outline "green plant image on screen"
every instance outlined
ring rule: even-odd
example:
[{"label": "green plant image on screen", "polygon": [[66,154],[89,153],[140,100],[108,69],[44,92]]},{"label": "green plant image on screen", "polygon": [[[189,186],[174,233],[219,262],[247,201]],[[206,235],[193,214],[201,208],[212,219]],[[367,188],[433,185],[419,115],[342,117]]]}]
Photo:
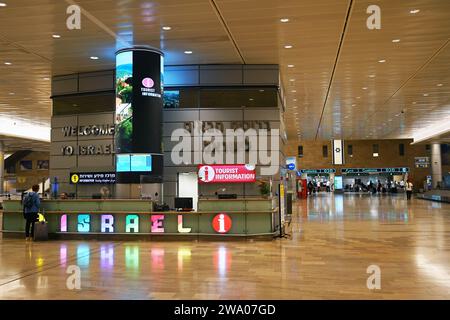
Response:
[{"label": "green plant image on screen", "polygon": [[131,152],[132,145],[133,123],[133,113],[132,98],[133,88],[132,84],[133,72],[133,60],[132,51],[119,53],[116,57],[116,111],[115,119],[116,129],[115,140],[117,151],[120,153],[126,153]]}]

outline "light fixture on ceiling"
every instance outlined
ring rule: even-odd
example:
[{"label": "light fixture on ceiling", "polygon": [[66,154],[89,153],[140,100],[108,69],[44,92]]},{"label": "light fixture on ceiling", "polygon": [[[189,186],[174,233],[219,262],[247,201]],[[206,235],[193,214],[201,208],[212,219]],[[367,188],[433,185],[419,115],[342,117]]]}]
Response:
[{"label": "light fixture on ceiling", "polygon": [[297,102],[297,99],[295,98],[292,100],[295,102]]},{"label": "light fixture on ceiling", "polygon": [[288,81],[295,81],[295,79],[291,79]]},{"label": "light fixture on ceiling", "polygon": [[294,90],[291,90],[292,93],[296,93],[298,91]]},{"label": "light fixture on ceiling", "polygon": [[357,105],[355,104],[350,105],[353,107],[354,107]]},{"label": "light fixture on ceiling", "polygon": [[441,83],[437,84],[438,87],[442,87],[443,85],[444,84]]},{"label": "light fixture on ceiling", "polygon": [[253,98],[249,98],[249,101],[254,101],[254,99]]},{"label": "light fixture on ceiling", "polygon": [[97,60],[100,58],[96,56],[91,56],[90,59],[93,60]]},{"label": "light fixture on ceiling", "polygon": [[168,31],[172,29],[170,26],[163,26],[162,29],[166,31]]},{"label": "light fixture on ceiling", "polygon": [[9,95],[15,95],[15,93],[14,92],[10,92]]},{"label": "light fixture on ceiling", "polygon": [[10,62],[4,62],[5,65],[12,65],[12,63]]},{"label": "light fixture on ceiling", "polygon": [[285,50],[286,49],[290,49],[294,47],[291,45],[284,45]]},{"label": "light fixture on ceiling", "polygon": [[369,88],[365,87],[362,87],[363,90],[367,90]]},{"label": "light fixture on ceiling", "polygon": [[44,77],[43,80],[48,81],[51,79],[47,77]]},{"label": "light fixture on ceiling", "polygon": [[281,17],[280,22],[285,23],[289,22],[291,20],[288,18],[282,18]]},{"label": "light fixture on ceiling", "polygon": [[61,35],[57,34],[53,34],[52,36],[54,39],[58,39],[61,38]]},{"label": "light fixture on ceiling", "polygon": [[264,92],[265,90],[264,89],[260,89],[259,92]]},{"label": "light fixture on ceiling", "polygon": [[383,63],[387,61],[385,59],[381,59],[377,61],[380,63]]},{"label": "light fixture on ceiling", "polygon": [[288,64],[287,66],[288,68],[292,68],[295,66],[292,64]]},{"label": "light fixture on ceiling", "polygon": [[8,5],[6,3],[0,2],[0,7],[5,7]]},{"label": "light fixture on ceiling", "polygon": [[400,42],[400,39],[393,39],[392,41],[393,43],[397,43]]},{"label": "light fixture on ceiling", "polygon": [[418,102],[415,101],[411,103],[413,104],[414,105]]},{"label": "light fixture on ceiling", "polygon": [[357,97],[356,98],[356,99],[360,99],[362,97],[359,96]]},{"label": "light fixture on ceiling", "polygon": [[193,51],[187,50],[183,52],[188,55],[189,55],[193,53]]},{"label": "light fixture on ceiling", "polygon": [[421,11],[418,9],[413,9],[411,10],[410,11],[411,14],[415,14]]},{"label": "light fixture on ceiling", "polygon": [[373,75],[369,75],[369,78],[375,78],[375,75],[371,74]]},{"label": "light fixture on ceiling", "polygon": [[430,95],[428,93],[424,93],[423,96],[426,97]]}]

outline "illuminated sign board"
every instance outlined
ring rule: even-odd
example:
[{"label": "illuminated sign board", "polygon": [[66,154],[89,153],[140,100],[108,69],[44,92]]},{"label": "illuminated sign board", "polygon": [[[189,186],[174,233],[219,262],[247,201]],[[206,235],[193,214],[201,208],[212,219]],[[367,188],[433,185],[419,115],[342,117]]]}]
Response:
[{"label": "illuminated sign board", "polygon": [[327,173],[325,174],[334,173],[337,171],[334,169],[304,169],[299,171],[303,174],[320,174]]},{"label": "illuminated sign board", "polygon": [[399,167],[395,168],[342,168],[340,172],[348,174],[351,173],[355,173],[359,174],[364,173],[400,173],[400,174],[409,172],[409,168],[405,167]]},{"label": "illuminated sign board", "polygon": [[343,177],[341,176],[335,176],[334,181],[334,186],[335,190],[342,190],[343,188]]},{"label": "illuminated sign board", "polygon": [[[96,229],[100,223],[100,233],[147,233],[162,234],[166,232],[165,226],[165,222],[167,215],[159,213],[150,214],[147,221],[137,214],[118,215],[110,214],[95,214],[81,213],[79,214],[62,214],[59,219],[59,232],[65,233],[74,230],[79,233],[85,233],[98,232]],[[219,213],[212,218],[211,225],[212,229],[219,234],[227,233],[231,230],[232,224],[232,218],[228,215],[224,213]],[[177,229],[178,233],[191,233],[192,228],[184,224],[184,215],[180,213],[177,217]],[[148,226],[148,230],[143,230],[143,225],[146,221]],[[117,220],[124,219],[125,223]],[[71,229],[68,225],[72,225]]]},{"label": "illuminated sign board", "polygon": [[79,172],[75,173],[70,173],[70,183],[73,184],[112,184],[116,183],[116,173],[114,172]]},{"label": "illuminated sign board", "polygon": [[220,213],[214,217],[212,224],[215,231],[215,232],[220,233],[228,233],[231,228],[232,224],[232,220],[228,215],[224,213]]},{"label": "illuminated sign board", "polygon": [[416,168],[428,168],[430,164],[430,160],[429,157],[415,157],[415,164]]},{"label": "illuminated sign board", "polygon": [[198,165],[198,183],[248,183],[256,181],[256,173],[255,166],[242,164],[238,164],[234,165]]},{"label": "illuminated sign board", "polygon": [[296,170],[296,157],[287,157],[286,160],[286,168],[289,170]]}]

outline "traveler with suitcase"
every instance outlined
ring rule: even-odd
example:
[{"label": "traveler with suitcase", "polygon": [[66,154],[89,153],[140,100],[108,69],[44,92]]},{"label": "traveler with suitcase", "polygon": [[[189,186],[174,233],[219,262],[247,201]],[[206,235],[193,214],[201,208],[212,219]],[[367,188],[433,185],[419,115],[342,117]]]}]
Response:
[{"label": "traveler with suitcase", "polygon": [[31,240],[34,235],[34,225],[38,220],[38,214],[40,207],[40,200],[38,192],[39,190],[39,185],[32,185],[32,192],[30,192],[24,197],[23,202],[24,218],[26,219],[25,228],[25,232],[26,240]]}]

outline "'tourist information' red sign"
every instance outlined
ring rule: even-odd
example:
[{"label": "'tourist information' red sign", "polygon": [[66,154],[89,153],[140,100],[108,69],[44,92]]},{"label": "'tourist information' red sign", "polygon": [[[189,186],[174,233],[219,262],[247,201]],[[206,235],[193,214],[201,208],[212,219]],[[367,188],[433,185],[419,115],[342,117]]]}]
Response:
[{"label": "'tourist information' red sign", "polygon": [[198,179],[199,183],[247,183],[256,181],[256,175],[255,166],[251,165],[239,164],[234,165],[199,165],[198,170]]}]

